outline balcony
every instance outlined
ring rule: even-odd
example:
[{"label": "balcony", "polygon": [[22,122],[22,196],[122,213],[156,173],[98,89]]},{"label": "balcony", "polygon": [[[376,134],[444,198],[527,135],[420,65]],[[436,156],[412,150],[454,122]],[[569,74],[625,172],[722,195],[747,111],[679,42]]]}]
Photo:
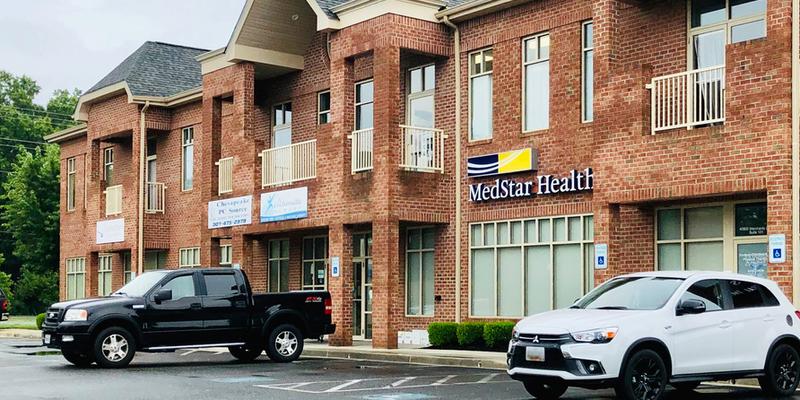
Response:
[{"label": "balcony", "polygon": [[233,157],[227,157],[219,160],[216,164],[218,167],[218,193],[219,195],[232,192],[233,190]]},{"label": "balcony", "polygon": [[373,169],[373,128],[365,129],[354,131],[348,137],[351,141],[351,168],[352,174],[368,171]]},{"label": "balcony", "polygon": [[655,78],[646,86],[651,92],[651,130],[652,134],[662,131],[681,128],[691,129],[698,126],[725,122],[725,66],[717,66],[689,71]]},{"label": "balcony", "polygon": [[444,139],[447,137],[441,129],[425,128],[404,125],[400,125],[401,133],[401,147],[403,151],[400,167],[412,171],[440,173],[444,173]]},{"label": "balcony", "polygon": [[303,180],[312,179],[316,177],[316,140],[310,140],[304,142],[296,143],[286,146],[279,147],[263,150],[260,155],[262,164],[262,187],[288,184]]},{"label": "balcony", "polygon": [[123,185],[108,186],[104,192],[105,196],[105,215],[108,216],[122,214]]},{"label": "balcony", "polygon": [[165,209],[165,187],[164,183],[154,182],[146,182],[145,185],[146,194],[145,201],[145,213],[164,213]]}]

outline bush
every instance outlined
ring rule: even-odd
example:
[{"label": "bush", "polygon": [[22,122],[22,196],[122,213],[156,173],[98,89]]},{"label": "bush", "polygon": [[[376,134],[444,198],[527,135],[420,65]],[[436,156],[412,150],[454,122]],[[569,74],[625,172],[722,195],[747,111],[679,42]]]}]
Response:
[{"label": "bush", "polygon": [[484,327],[483,338],[487,347],[497,349],[506,346],[511,339],[513,329],[516,323],[508,321],[502,321],[498,322],[494,322],[486,323]]},{"label": "bush", "polygon": [[36,326],[38,330],[41,330],[42,329],[42,325],[45,319],[45,313],[41,313],[36,316]]},{"label": "bush", "polygon": [[458,344],[463,347],[479,347],[483,346],[483,332],[485,323],[481,322],[465,322],[458,324],[457,331]]},{"label": "bush", "polygon": [[434,322],[429,325],[427,329],[428,333],[428,338],[431,345],[435,347],[447,347],[456,345],[458,341],[456,333],[458,324],[453,322]]}]

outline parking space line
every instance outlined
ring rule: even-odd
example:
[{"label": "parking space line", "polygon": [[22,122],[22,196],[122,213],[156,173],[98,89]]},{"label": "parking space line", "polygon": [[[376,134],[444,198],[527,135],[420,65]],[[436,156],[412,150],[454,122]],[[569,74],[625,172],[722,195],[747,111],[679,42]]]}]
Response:
[{"label": "parking space line", "polygon": [[401,379],[397,381],[392,383],[389,388],[393,388],[401,385],[410,381],[414,379],[416,379],[416,377],[406,377],[408,378]]},{"label": "parking space line", "polygon": [[436,386],[441,385],[445,383],[449,380],[457,376],[455,375],[449,375],[433,383],[431,386]]},{"label": "parking space line", "polygon": [[324,391],[326,393],[339,391],[345,388],[353,385],[362,381],[361,379],[355,379],[357,380],[352,380],[339,385],[333,387]]},{"label": "parking space line", "polygon": [[493,374],[491,374],[483,378],[476,383],[478,383],[480,384],[489,382],[490,381],[495,377],[499,375],[501,375],[497,373]]},{"label": "parking space line", "polygon": [[[489,374],[479,374],[436,376],[422,377],[418,376],[408,377],[395,377],[373,378],[333,381],[316,381],[258,385],[253,386],[266,389],[281,390],[312,394],[357,392],[391,390],[421,389],[435,387],[473,385],[504,383],[508,382],[493,379],[502,374],[496,373]],[[467,378],[467,381],[455,381],[456,378]],[[421,377],[426,379],[420,381]],[[359,385],[357,388],[352,386]]]}]

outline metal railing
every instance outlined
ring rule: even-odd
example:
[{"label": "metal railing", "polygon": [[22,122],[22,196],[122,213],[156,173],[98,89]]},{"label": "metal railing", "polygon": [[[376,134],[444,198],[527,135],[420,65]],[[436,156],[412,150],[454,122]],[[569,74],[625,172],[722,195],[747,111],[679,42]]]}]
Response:
[{"label": "metal railing", "polygon": [[651,83],[646,86],[651,92],[651,130],[653,134],[660,131],[681,128],[691,129],[696,126],[725,122],[725,66],[716,66],[653,78]]},{"label": "metal railing", "polygon": [[218,194],[229,193],[233,191],[233,157],[229,157],[220,159],[216,164],[218,167]]},{"label": "metal railing", "polygon": [[114,215],[122,213],[123,185],[108,186],[104,192],[105,196],[105,215],[107,216]]},{"label": "metal railing", "polygon": [[402,154],[401,167],[410,170],[424,172],[444,172],[444,139],[447,137],[441,129],[425,128],[404,125],[400,125],[401,131],[401,142]]},{"label": "metal railing", "polygon": [[351,141],[351,170],[353,174],[374,169],[373,168],[373,128],[371,128],[353,131],[348,137]]},{"label": "metal railing", "polygon": [[145,201],[145,213],[164,213],[165,209],[165,187],[164,183],[156,182],[146,182],[145,185],[146,194]]},{"label": "metal railing", "polygon": [[316,140],[310,140],[305,142],[295,143],[290,145],[263,150],[260,155],[262,164],[262,187],[293,183],[301,180],[312,179],[316,177]]}]

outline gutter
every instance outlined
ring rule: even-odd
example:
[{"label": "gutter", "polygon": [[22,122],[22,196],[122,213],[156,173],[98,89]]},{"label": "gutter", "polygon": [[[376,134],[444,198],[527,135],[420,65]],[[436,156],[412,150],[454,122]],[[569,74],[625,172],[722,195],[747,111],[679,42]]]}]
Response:
[{"label": "gutter", "polygon": [[791,76],[792,98],[791,120],[792,138],[791,154],[792,170],[792,229],[791,236],[792,251],[793,301],[796,307],[800,305],[800,257],[798,257],[800,225],[800,96],[800,0],[792,0],[791,54],[792,60],[792,72]]},{"label": "gutter", "polygon": [[462,251],[461,247],[462,229],[461,185],[462,181],[461,168],[462,159],[461,142],[461,57],[460,31],[458,26],[452,23],[447,15],[442,18],[442,22],[454,31],[455,105],[455,197],[455,261],[454,265],[455,271],[455,322],[461,322],[461,255]]},{"label": "gutter", "polygon": [[144,252],[143,247],[143,243],[144,195],[144,189],[146,150],[146,136],[147,132],[146,123],[146,112],[151,103],[147,100],[141,110],[140,115],[139,162],[139,168],[138,191],[137,195],[138,199],[138,204],[137,217],[138,221],[137,232],[137,276],[143,274],[143,256]]}]

